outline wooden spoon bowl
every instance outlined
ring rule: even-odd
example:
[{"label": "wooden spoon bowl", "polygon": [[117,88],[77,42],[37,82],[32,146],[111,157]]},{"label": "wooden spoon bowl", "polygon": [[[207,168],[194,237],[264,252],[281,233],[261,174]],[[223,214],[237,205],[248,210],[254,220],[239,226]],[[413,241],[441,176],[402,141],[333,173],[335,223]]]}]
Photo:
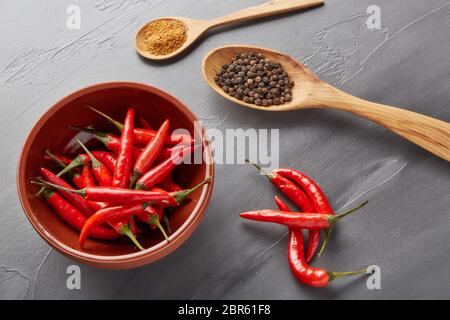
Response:
[{"label": "wooden spoon bowl", "polygon": [[[266,111],[287,111],[310,108],[326,108],[346,111],[365,118],[385,127],[436,155],[450,162],[450,123],[406,110],[363,100],[346,93],[334,87],[320,79],[303,65],[290,56],[265,48],[243,45],[231,45],[214,49],[205,56],[202,67],[204,77],[209,86],[225,98],[245,107]],[[229,63],[237,54],[251,51],[256,51],[261,53],[269,60],[280,63],[288,74],[290,79],[295,84],[292,90],[292,101],[279,106],[262,107],[242,101],[228,95],[216,83],[214,79],[224,64]]]}]

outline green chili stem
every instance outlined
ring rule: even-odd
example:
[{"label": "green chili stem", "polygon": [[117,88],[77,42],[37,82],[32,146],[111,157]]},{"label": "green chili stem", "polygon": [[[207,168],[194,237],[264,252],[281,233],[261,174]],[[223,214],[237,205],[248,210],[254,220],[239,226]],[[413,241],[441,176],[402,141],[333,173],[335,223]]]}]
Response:
[{"label": "green chili stem", "polygon": [[179,204],[184,200],[191,194],[196,191],[201,187],[206,184],[208,184],[211,180],[211,178],[209,177],[202,182],[193,188],[177,192],[172,193],[170,194],[174,197],[178,204]]},{"label": "green chili stem", "polygon": [[120,229],[120,233],[126,236],[131,239],[131,240],[136,246],[138,248],[142,251],[146,250],[142,247],[142,246],[138,241],[131,230],[131,228],[129,224],[123,224]]},{"label": "green chili stem", "polygon": [[330,281],[332,281],[339,278],[355,275],[362,274],[367,272],[367,268],[363,268],[365,269],[360,269],[355,271],[345,272],[328,272],[329,280]]},{"label": "green chili stem", "polygon": [[42,179],[39,179],[39,181],[31,181],[32,184],[40,185],[42,186],[51,187],[60,190],[68,192],[73,193],[80,195],[84,197],[86,196],[86,192],[82,189],[81,190],[69,189],[65,187],[54,184],[49,182]]},{"label": "green chili stem", "polygon": [[245,159],[245,162],[252,165],[263,175],[270,181],[273,179],[273,174],[266,172],[261,167],[261,166],[247,159]]},{"label": "green chili stem", "polygon": [[328,219],[330,226],[334,225],[337,222],[343,218],[357,211],[363,207],[368,204],[368,199],[361,204],[354,208],[348,211],[341,214],[328,217]]},{"label": "green chili stem", "polygon": [[84,150],[88,155],[90,158],[92,162],[92,164],[94,168],[97,168],[103,165],[92,155],[92,154],[84,144],[78,139],[76,139],[77,141]]},{"label": "green chili stem", "polygon": [[120,131],[122,131],[123,127],[123,124],[116,120],[104,113],[88,105],[85,106],[103,117],[109,121]]},{"label": "green chili stem", "polygon": [[149,218],[148,223],[157,226],[158,228],[161,232],[167,241],[169,241],[169,239],[164,229],[160,223],[159,220],[159,216],[156,214],[152,214]]}]

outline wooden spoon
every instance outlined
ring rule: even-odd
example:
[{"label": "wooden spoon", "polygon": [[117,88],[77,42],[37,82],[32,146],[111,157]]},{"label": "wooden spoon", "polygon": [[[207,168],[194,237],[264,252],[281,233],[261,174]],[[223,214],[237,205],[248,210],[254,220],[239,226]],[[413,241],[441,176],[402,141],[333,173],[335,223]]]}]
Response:
[{"label": "wooden spoon", "polygon": [[147,26],[150,22],[143,26],[138,32],[135,39],[135,48],[140,55],[151,60],[163,60],[172,58],[178,55],[189,47],[208,30],[215,27],[236,23],[265,17],[289,12],[310,7],[322,5],[325,0],[273,0],[259,6],[248,8],[222,17],[211,20],[197,20],[179,17],[165,17],[157,20],[178,20],[185,24],[187,31],[187,39],[183,45],[175,51],[167,55],[154,55],[145,50],[144,42],[145,40],[145,31]]},{"label": "wooden spoon", "polygon": [[[347,111],[370,120],[392,131],[418,145],[432,153],[450,162],[450,124],[446,122],[427,116],[402,109],[363,100],[346,93],[321,80],[304,66],[291,57],[278,52],[263,48],[241,45],[219,47],[207,54],[203,61],[203,74],[206,81],[217,93],[230,100],[245,107],[267,111],[286,111],[310,108],[326,108]],[[247,103],[232,97],[227,94],[215,83],[214,78],[223,65],[230,62],[238,53],[247,52],[252,50],[260,52],[268,59],[281,64],[295,85],[292,91],[292,101],[278,106],[263,107]]]}]

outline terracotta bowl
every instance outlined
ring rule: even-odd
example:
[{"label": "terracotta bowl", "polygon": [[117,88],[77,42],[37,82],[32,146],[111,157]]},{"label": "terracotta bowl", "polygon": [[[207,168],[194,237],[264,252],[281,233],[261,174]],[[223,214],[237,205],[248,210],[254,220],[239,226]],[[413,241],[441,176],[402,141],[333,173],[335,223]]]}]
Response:
[{"label": "terracotta bowl", "polygon": [[[17,180],[19,199],[28,219],[42,238],[58,251],[78,261],[95,267],[113,269],[128,269],[148,264],[169,254],[182,244],[191,234],[198,225],[207,207],[212,191],[214,172],[210,145],[202,127],[197,128],[193,125],[198,119],[185,105],[165,92],[144,84],[123,82],[115,82],[94,85],[76,92],[59,101],[42,116],[28,135],[22,150],[17,172]],[[205,160],[200,164],[183,164],[174,171],[174,178],[184,188],[191,188],[209,176],[213,181],[189,197],[190,201],[174,210],[170,217],[172,232],[169,242],[165,241],[159,232],[145,232],[139,240],[146,250],[139,252],[125,238],[112,241],[100,241],[89,239],[86,243],[85,249],[81,250],[78,244],[79,233],[62,220],[46,203],[43,199],[36,196],[38,187],[29,183],[40,175],[40,167],[45,166],[55,172],[57,168],[43,159],[46,148],[53,152],[71,156],[77,155],[80,150],[74,139],[75,135],[86,142],[91,149],[104,147],[86,134],[80,134],[67,128],[68,124],[83,127],[93,126],[97,129],[119,133],[104,120],[84,106],[87,104],[96,107],[117,119],[123,119],[128,107],[134,106],[137,116],[142,116],[156,129],[166,118],[170,119],[172,129],[187,128],[193,136],[195,131],[203,136],[202,144]]]}]

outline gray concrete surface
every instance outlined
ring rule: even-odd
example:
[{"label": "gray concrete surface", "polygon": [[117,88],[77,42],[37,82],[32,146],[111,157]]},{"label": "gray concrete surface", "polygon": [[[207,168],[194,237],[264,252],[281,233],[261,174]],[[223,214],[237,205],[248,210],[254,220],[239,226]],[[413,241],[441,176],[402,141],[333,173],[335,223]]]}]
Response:
[{"label": "gray concrete surface", "polygon": [[[382,103],[399,106],[450,121],[450,2],[446,0],[326,0],[326,6],[313,10],[212,32],[186,56],[169,64],[152,64],[139,58],[133,48],[133,33],[146,21],[160,16],[177,15],[195,18],[211,18],[260,3],[264,0],[185,0],[102,0],[22,1],[2,0],[0,4],[0,84],[0,135],[1,139],[0,170],[0,298],[53,299],[105,299],[109,298],[148,299],[168,298],[181,299],[326,299],[450,298],[450,273],[449,165],[388,131],[352,115],[329,111],[302,111],[279,114],[262,113],[234,106],[211,91],[201,77],[201,62],[204,55],[214,47],[234,43],[245,43],[269,47],[288,53],[302,61],[325,80],[357,96]],[[273,189],[249,167],[242,165],[218,165],[215,190],[211,204],[199,228],[181,248],[161,261],[139,269],[124,271],[105,271],[82,266],[82,290],[68,290],[66,286],[66,270],[73,262],[51,249],[34,231],[22,211],[16,194],[15,171],[21,146],[29,130],[44,111],[66,94],[90,84],[115,80],[132,80],[151,84],[170,92],[190,106],[201,118],[210,120],[218,128],[280,128],[281,165],[300,168],[319,181],[337,210],[367,197],[372,202],[358,217],[350,218],[340,225],[324,257],[314,263],[339,272],[372,263],[381,267],[381,290],[368,290],[364,279],[338,281],[328,288],[320,290],[307,288],[297,283],[290,273],[286,258],[287,239],[285,229],[277,226],[248,223],[239,219],[238,213],[248,209],[273,207]],[[382,29],[377,31],[368,30],[366,8],[373,3],[381,7]],[[81,7],[81,30],[66,29],[66,9],[71,3]]]}]

